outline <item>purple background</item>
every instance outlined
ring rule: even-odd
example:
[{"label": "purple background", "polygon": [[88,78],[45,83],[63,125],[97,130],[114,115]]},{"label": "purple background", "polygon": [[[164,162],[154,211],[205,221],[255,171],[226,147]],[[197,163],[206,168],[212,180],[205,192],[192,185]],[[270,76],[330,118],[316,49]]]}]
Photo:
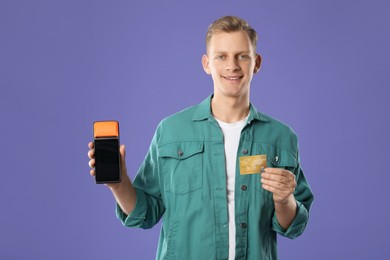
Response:
[{"label": "purple background", "polygon": [[92,138],[92,124],[93,120],[118,119],[121,125],[121,141],[126,144],[129,175],[133,177],[145,155],[156,126],[163,117],[201,101],[212,92],[212,80],[203,72],[200,60],[205,50],[204,39],[207,26],[219,16],[233,14],[245,18],[259,33],[258,51],[263,55],[263,67],[252,83],[252,101],[257,108],[289,124],[299,134],[302,163],[307,177],[316,196],[308,229],[299,239],[291,240],[279,237],[280,259],[384,259],[390,255],[387,236],[390,232],[388,195],[389,177],[389,98],[390,22],[388,1],[331,0],[322,1],[182,1],[13,1],[1,0],[0,5],[0,132],[1,139],[0,160],[1,187],[0,192],[0,259],[154,259],[160,226],[147,231],[123,228],[114,215],[114,200],[106,186],[96,185],[88,173],[87,144]]}]

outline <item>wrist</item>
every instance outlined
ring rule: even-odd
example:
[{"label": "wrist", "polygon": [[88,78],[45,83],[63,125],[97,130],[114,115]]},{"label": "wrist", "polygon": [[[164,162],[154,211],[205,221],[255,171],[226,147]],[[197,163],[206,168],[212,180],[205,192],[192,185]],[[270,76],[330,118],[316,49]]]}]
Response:
[{"label": "wrist", "polygon": [[281,201],[274,201],[275,210],[279,211],[277,210],[281,209],[280,210],[287,208],[285,207],[290,207],[294,205],[294,206],[296,205],[296,201],[294,196],[291,193],[285,200]]},{"label": "wrist", "polygon": [[122,178],[120,182],[116,183],[109,184],[107,185],[110,189],[111,191],[115,193],[128,188],[129,186],[133,186],[131,184],[130,178],[126,175],[122,175]]},{"label": "wrist", "polygon": [[130,179],[126,174],[121,181],[121,182],[114,185],[109,186],[111,191],[115,198],[117,203],[122,210],[126,215],[129,215],[133,210],[136,204],[136,191],[134,187],[133,187]]}]

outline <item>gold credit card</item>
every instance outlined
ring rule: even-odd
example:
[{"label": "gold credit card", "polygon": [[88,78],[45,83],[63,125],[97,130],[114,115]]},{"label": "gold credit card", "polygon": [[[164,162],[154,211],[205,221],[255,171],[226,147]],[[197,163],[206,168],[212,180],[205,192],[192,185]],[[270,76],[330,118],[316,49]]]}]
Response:
[{"label": "gold credit card", "polygon": [[252,156],[244,156],[239,158],[240,169],[240,173],[241,175],[246,174],[251,174],[260,173],[262,168],[266,168],[267,166],[267,156],[265,155],[256,155]]}]

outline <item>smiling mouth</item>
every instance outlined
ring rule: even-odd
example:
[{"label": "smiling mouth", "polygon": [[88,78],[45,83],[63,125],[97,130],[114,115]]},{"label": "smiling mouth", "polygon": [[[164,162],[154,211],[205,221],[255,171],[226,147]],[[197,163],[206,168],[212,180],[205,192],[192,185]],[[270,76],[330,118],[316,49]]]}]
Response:
[{"label": "smiling mouth", "polygon": [[223,78],[230,81],[237,81],[243,78],[243,76],[222,76],[222,78]]}]

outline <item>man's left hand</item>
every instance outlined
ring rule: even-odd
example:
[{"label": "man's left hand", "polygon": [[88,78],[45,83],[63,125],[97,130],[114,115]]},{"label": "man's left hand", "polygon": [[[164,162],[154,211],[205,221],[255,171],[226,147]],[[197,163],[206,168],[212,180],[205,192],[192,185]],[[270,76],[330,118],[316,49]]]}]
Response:
[{"label": "man's left hand", "polygon": [[261,181],[263,189],[273,193],[273,199],[275,203],[283,204],[288,203],[289,199],[294,192],[296,187],[295,175],[291,172],[285,169],[279,168],[265,168],[261,174]]}]

